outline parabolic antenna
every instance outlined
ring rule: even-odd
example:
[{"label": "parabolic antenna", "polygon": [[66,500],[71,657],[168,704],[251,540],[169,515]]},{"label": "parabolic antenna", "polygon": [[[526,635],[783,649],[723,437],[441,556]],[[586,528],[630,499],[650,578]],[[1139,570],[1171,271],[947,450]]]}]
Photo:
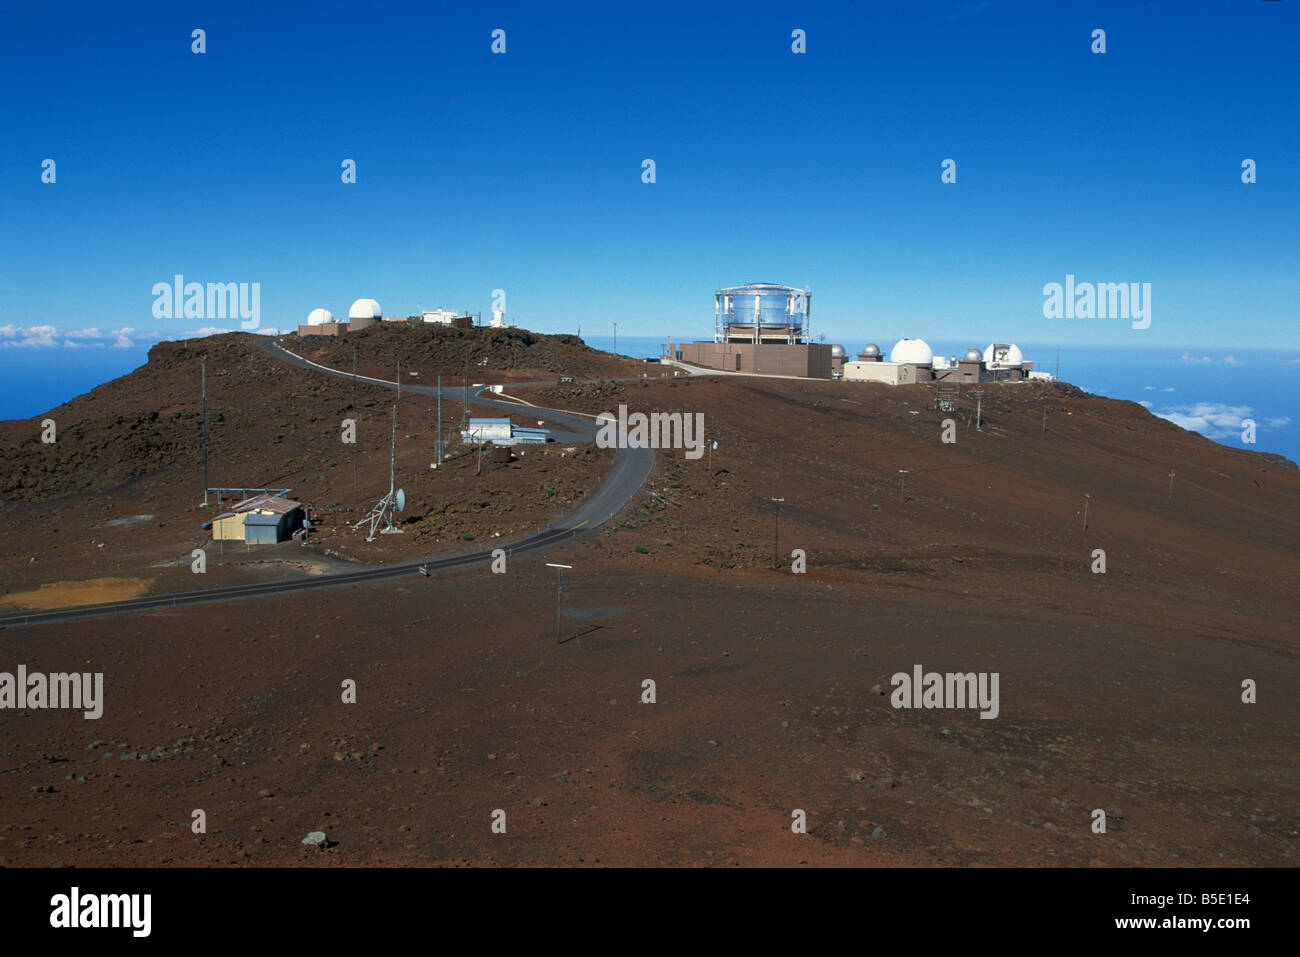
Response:
[{"label": "parabolic antenna", "polygon": [[394,504],[396,511],[400,512],[404,511],[406,502],[406,496],[404,490],[400,488],[396,491]]}]

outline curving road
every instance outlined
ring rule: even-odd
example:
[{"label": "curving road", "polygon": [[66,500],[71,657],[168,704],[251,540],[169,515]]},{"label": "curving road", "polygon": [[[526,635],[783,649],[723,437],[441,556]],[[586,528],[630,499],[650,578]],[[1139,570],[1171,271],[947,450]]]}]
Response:
[{"label": "curving road", "polygon": [[[188,592],[145,596],[128,600],[39,611],[27,611],[0,616],[0,628],[5,628],[257,596],[378,581],[412,574],[422,566],[433,572],[463,567],[491,560],[490,550],[444,558],[385,565],[294,580],[217,587]],[[494,545],[512,555],[524,554],[568,541],[599,527],[622,510],[647,479],[654,463],[654,451],[642,448],[619,449],[614,466],[598,487],[576,510],[558,522],[515,542]],[[485,387],[472,395],[470,403],[516,412],[525,407],[532,416],[570,431],[578,441],[594,441],[597,429],[592,416],[483,397]],[[289,364],[350,380],[353,374],[316,364],[282,348],[276,342],[258,342],[257,346],[274,357]],[[404,392],[436,396],[436,387],[401,385]],[[396,389],[397,383],[357,375],[357,380]]]}]

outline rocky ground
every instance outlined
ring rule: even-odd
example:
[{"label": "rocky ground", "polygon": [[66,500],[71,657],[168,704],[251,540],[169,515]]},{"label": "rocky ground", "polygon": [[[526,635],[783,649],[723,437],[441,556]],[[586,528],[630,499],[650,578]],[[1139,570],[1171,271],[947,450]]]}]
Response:
[{"label": "rocky ground", "polygon": [[[0,740],[0,859],[11,865],[439,864],[1296,865],[1300,787],[1300,667],[1297,662],[1300,474],[1289,461],[1218,446],[1151,416],[1140,406],[1039,385],[985,387],[980,430],[963,399],[950,445],[925,387],[705,377],[639,383],[585,382],[527,390],[530,401],[576,410],[703,411],[714,458],[660,452],[651,480],[615,520],[584,541],[512,561],[505,576],[487,570],[7,631],[5,669],[104,671],[106,710],[97,722],[61,711],[4,712]],[[190,444],[166,466],[104,487],[72,446],[48,477],[33,481],[8,458],[3,576],[9,596],[72,578],[105,590],[152,578],[149,549],[176,561],[198,515],[191,500],[166,513],[167,490],[193,484]],[[404,481],[418,492],[408,533],[370,553],[333,525],[334,544],[233,556],[230,575],[308,574],[336,563],[470,547],[564,511],[608,469],[611,452],[585,449],[516,462],[490,497],[468,456],[430,473],[425,397],[412,397]],[[223,442],[269,485],[283,455],[314,502],[345,501],[352,474],[312,464],[333,446],[311,446],[312,416],[330,437],[350,385],[288,369],[234,379],[211,405],[259,432],[257,443]],[[927,670],[999,673],[1001,713],[892,708],[890,677],[919,663]],[[362,484],[386,484],[386,433],[374,443]],[[555,577],[544,561],[568,563],[557,642]],[[147,381],[133,406],[125,391],[113,414],[147,415]],[[180,568],[147,584],[161,591],[192,575]],[[377,391],[362,407],[382,417],[392,397]],[[175,397],[164,414],[192,412],[192,399]],[[1107,811],[1107,834],[1091,832],[1094,809]],[[1258,682],[1258,704],[1241,702],[1246,679]],[[808,833],[791,833],[793,811],[806,812]],[[805,551],[807,573],[792,574],[793,549]],[[207,834],[191,833],[194,810],[205,811]],[[346,679],[358,683],[355,704],[340,700]],[[315,830],[327,834],[324,847],[300,843]],[[505,811],[506,834],[491,830],[496,810]],[[32,424],[3,423],[4,438]]]}]

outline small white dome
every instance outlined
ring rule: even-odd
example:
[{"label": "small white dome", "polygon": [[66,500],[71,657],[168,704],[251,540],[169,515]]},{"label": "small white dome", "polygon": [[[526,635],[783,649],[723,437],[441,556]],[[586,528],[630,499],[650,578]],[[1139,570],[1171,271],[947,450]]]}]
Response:
[{"label": "small white dome", "polygon": [[846,354],[843,346],[839,344],[832,345],[832,351],[831,353],[832,357],[843,358]]},{"label": "small white dome", "polygon": [[880,355],[880,349],[875,343],[867,343],[864,347],[860,354],[862,356],[872,357]]},{"label": "small white dome", "polygon": [[966,350],[963,356],[963,361],[982,361],[982,353],[976,348],[971,348]]},{"label": "small white dome", "polygon": [[316,308],[309,313],[306,324],[311,326],[324,324],[333,322],[334,318],[330,312],[323,308]]},{"label": "small white dome", "polygon": [[363,298],[355,301],[349,309],[349,319],[380,319],[382,315],[379,303],[375,299]]},{"label": "small white dome", "polygon": [[892,363],[906,363],[920,365],[933,365],[933,353],[928,344],[922,339],[915,339],[905,338],[898,341],[891,350],[890,359]]},{"label": "small white dome", "polygon": [[990,343],[984,351],[983,358],[985,365],[991,368],[1019,367],[1023,365],[1023,355],[1020,349],[1014,344],[1000,344]]}]

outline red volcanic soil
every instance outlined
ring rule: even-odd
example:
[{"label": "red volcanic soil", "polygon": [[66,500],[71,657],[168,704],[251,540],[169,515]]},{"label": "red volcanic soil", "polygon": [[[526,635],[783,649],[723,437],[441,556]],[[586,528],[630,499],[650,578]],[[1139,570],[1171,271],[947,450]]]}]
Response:
[{"label": "red volcanic soil", "polygon": [[285,348],[322,365],[351,372],[354,357],[358,374],[394,381],[400,364],[403,384],[434,386],[438,375],[444,376],[444,387],[479,382],[557,381],[563,375],[579,380],[611,378],[672,376],[671,366],[618,357],[589,347],[576,335],[548,335],[514,327],[457,329],[428,324],[403,322],[382,324],[340,336],[300,336],[293,334],[281,338]]},{"label": "red volcanic soil", "polygon": [[[103,671],[106,712],[97,722],[64,711],[0,711],[0,859],[11,865],[683,864],[688,865],[1296,865],[1300,763],[1300,665],[1297,661],[1300,473],[1289,461],[1218,446],[1124,403],[1045,385],[985,386],[980,431],[963,400],[950,446],[928,388],[725,377],[537,388],[529,401],[580,411],[702,411],[714,459],[661,452],[649,482],[615,520],[585,541],[512,560],[504,576],[482,567],[447,575],[6,631],[4,671]],[[26,538],[54,508],[63,535],[87,537],[105,513],[152,512],[173,476],[169,467],[93,494],[11,502],[3,517]],[[274,380],[299,393],[340,388],[329,379],[276,366],[257,387],[275,401],[267,415],[296,423],[278,445],[251,443],[246,454],[272,476],[277,455],[304,455],[312,429],[337,430],[335,392],[293,405]],[[892,708],[890,677],[920,664],[926,671],[999,673],[1000,713]],[[57,566],[58,579],[146,576],[124,530],[101,567]],[[574,494],[609,467],[609,452],[563,458]],[[555,577],[546,561],[566,562],[560,642],[556,642]],[[26,559],[7,536],[4,579]],[[322,829],[333,846],[317,851],[299,842]],[[240,411],[244,388],[229,388],[221,407]],[[773,571],[774,498],[784,498]],[[791,550],[805,550],[807,574],[791,574]],[[793,810],[806,811],[808,834],[791,833]],[[193,810],[206,812],[207,834],[190,833]],[[1105,835],[1089,828],[1096,808],[1108,812]],[[1241,702],[1246,679],[1258,683],[1258,704]],[[356,704],[340,701],[344,680],[357,681]],[[656,703],[641,703],[645,679],[655,681]],[[496,809],[506,812],[507,833],[491,831]],[[39,585],[43,551],[22,588]],[[548,508],[517,486],[521,507]],[[388,396],[375,393],[371,414],[382,416]]]},{"label": "red volcanic soil", "polygon": [[[443,402],[444,466],[434,471],[437,398],[405,392],[398,404],[391,389],[358,383],[354,409],[352,382],[280,363],[255,347],[253,336],[234,334],[153,347],[148,365],[33,419],[0,422],[0,510],[7,532],[0,544],[0,608],[46,606],[50,596],[33,594],[43,585],[125,576],[134,594],[193,589],[190,552],[201,546],[211,551],[206,585],[315,573],[344,561],[368,564],[470,550],[523,534],[569,511],[597,486],[614,452],[557,444],[518,450],[510,463],[495,463],[460,442],[461,392],[450,388]],[[206,357],[209,431],[208,483],[213,487],[291,488],[290,497],[305,504],[316,529],[307,548],[295,543],[260,549],[214,544],[202,527],[242,495],[230,492],[203,505],[203,459],[200,363]],[[369,543],[352,528],[388,490],[393,404],[397,404],[396,484],[407,491],[408,506],[399,521],[406,534],[380,537]],[[57,422],[56,443],[40,443],[41,421],[48,416]],[[342,444],[342,422],[350,417],[357,422],[356,444]],[[520,412],[514,419],[535,427],[536,417]],[[66,588],[64,604],[83,603]]]}]

